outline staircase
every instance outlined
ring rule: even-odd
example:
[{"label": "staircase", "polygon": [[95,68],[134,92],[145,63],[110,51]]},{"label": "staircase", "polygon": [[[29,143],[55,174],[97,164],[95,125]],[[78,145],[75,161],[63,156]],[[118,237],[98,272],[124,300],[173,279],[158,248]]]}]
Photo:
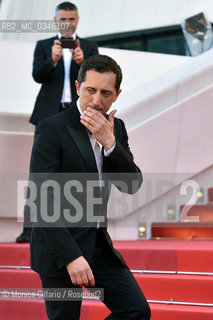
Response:
[{"label": "staircase", "polygon": [[[114,245],[123,255],[150,304],[152,315],[152,320],[178,320],[182,319],[193,320],[208,320],[213,319],[213,275],[212,271],[213,259],[213,249],[212,242],[208,240],[139,240],[135,241],[115,241]],[[39,276],[29,268],[30,257],[28,244],[0,243],[0,277],[1,291],[15,291],[14,288],[20,288],[21,292],[26,292],[33,288],[41,288]],[[35,320],[39,319],[46,320],[45,307],[43,300],[39,299],[14,299],[1,297],[0,304],[0,320]],[[84,300],[82,307],[81,320],[100,320],[105,318],[110,312],[103,303],[98,301]]]},{"label": "staircase", "polygon": [[[188,207],[187,217],[193,219],[190,222],[185,221],[181,222],[164,222],[152,223],[152,238],[166,238],[194,239],[198,238],[203,239],[213,239],[213,188],[208,188],[208,204],[198,204],[191,206],[193,207]],[[180,211],[182,210],[184,206],[181,206]],[[197,220],[198,222],[193,222],[193,220]],[[187,206],[184,207],[187,208]]]}]

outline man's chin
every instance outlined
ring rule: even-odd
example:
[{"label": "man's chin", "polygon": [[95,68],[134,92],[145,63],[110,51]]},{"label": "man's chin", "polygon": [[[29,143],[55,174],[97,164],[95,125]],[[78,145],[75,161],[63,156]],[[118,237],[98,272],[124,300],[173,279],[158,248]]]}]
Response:
[{"label": "man's chin", "polygon": [[72,31],[68,31],[66,32],[62,31],[61,33],[63,37],[67,38],[71,38],[73,34],[73,32]]}]

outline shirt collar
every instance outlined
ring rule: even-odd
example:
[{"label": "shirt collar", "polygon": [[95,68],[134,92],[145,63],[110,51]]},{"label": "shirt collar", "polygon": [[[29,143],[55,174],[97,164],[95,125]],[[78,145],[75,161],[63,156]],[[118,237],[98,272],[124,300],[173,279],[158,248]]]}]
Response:
[{"label": "shirt collar", "polygon": [[[72,40],[76,40],[77,34],[75,33],[77,32],[73,33],[72,38],[74,39]],[[57,34],[59,39],[61,39],[62,35],[59,31],[58,34]]]},{"label": "shirt collar", "polygon": [[80,107],[79,98],[76,102],[77,107],[80,114],[81,115],[82,115],[82,111]]}]

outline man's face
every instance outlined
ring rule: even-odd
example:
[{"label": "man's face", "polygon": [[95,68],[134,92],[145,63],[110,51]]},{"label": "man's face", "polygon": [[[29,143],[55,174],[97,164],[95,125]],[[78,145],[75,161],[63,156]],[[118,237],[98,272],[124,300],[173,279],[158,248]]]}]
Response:
[{"label": "man's face", "polygon": [[63,37],[71,37],[76,30],[78,24],[79,18],[77,11],[72,10],[72,11],[63,10],[59,10],[57,15],[54,19],[55,22],[60,25],[60,30],[59,30]]},{"label": "man's face", "polygon": [[86,72],[85,82],[84,80],[79,87],[78,81],[76,81],[76,86],[77,92],[79,96],[79,101],[82,112],[89,106],[97,110],[104,115],[105,115],[110,108],[112,103],[116,101],[119,94],[120,94],[121,90],[117,92],[115,86],[116,76],[113,72],[101,73],[94,70],[90,70]]}]

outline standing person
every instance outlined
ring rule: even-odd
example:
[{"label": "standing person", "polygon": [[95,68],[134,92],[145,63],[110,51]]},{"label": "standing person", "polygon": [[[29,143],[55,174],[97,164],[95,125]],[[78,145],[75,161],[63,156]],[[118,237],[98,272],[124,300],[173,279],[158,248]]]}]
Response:
[{"label": "standing person", "polygon": [[[42,224],[43,209],[38,205],[40,224],[33,224],[31,239],[31,266],[40,276],[43,288],[70,288],[75,289],[83,286],[103,288],[104,292],[104,303],[112,312],[106,319],[122,319],[146,320],[150,319],[150,308],[136,281],[119,252],[114,248],[106,226],[106,214],[110,185],[114,183],[119,185],[118,180],[124,183],[126,187],[124,191],[133,194],[140,188],[142,181],[142,174],[134,162],[128,143],[128,137],[123,121],[114,117],[116,110],[106,114],[121,92],[120,85],[122,78],[122,72],[118,65],[112,58],[102,55],[96,55],[85,60],[80,69],[76,86],[79,99],[66,111],[41,121],[37,128],[31,158],[30,172],[35,176],[40,173],[44,173],[44,181],[52,181],[52,175],[59,173],[59,177],[70,174],[69,183],[75,183],[77,190],[69,207],[58,199],[54,199],[52,192],[46,197],[51,219],[53,216],[54,206],[61,203],[61,207],[55,211],[60,213],[60,223],[46,223]],[[81,301],[52,301],[45,299],[47,314],[50,320],[77,320],[80,316]],[[92,225],[86,223],[91,217],[88,202],[93,194],[85,182],[93,181],[93,173],[99,182],[103,180],[96,193],[100,197],[95,212],[99,217]],[[83,225],[65,221],[65,214],[67,217],[67,208],[70,208],[70,217],[75,219],[78,215],[82,216]],[[115,174],[115,183],[111,180]],[[77,202],[78,209],[74,210]]]},{"label": "standing person", "polygon": [[[56,7],[54,21],[60,26],[60,30],[57,36],[37,42],[34,54],[33,69],[33,77],[35,81],[42,84],[41,88],[37,97],[32,115],[31,114],[30,122],[37,125],[40,120],[52,115],[70,106],[71,102],[77,99],[77,95],[75,85],[75,81],[77,78],[79,69],[83,61],[90,56],[99,52],[96,44],[87,40],[78,37],[76,31],[79,19],[77,6],[69,2],[63,2]],[[73,49],[62,49],[61,44],[61,38],[71,38],[76,41],[77,48]]]},{"label": "standing person", "polygon": [[[34,52],[33,71],[33,77],[35,81],[42,84],[41,88],[37,97],[33,111],[30,120],[32,124],[37,125],[39,121],[54,114],[62,111],[70,107],[72,102],[77,99],[77,94],[75,84],[75,80],[77,79],[80,66],[85,59],[99,52],[96,44],[87,40],[78,37],[76,33],[77,26],[79,21],[78,10],[75,4],[68,2],[63,2],[56,7],[54,21],[60,26],[60,30],[57,36],[47,39],[38,41]],[[24,210],[24,229],[20,236],[17,237],[16,242],[21,243],[25,243],[30,241],[31,228],[26,220],[28,219],[27,207]],[[76,49],[62,49],[60,38],[71,39],[76,41]]]}]

